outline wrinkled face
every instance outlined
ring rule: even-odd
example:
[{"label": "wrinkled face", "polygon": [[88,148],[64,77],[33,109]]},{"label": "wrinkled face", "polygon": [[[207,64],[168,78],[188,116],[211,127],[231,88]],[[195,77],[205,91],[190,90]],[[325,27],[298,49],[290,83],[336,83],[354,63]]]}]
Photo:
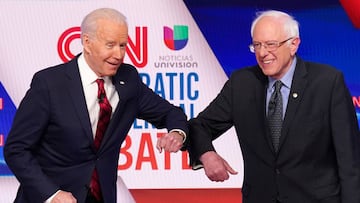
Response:
[{"label": "wrinkled face", "polygon": [[[286,42],[273,51],[269,51],[266,47],[262,46],[257,50],[255,52],[256,59],[258,63],[264,74],[275,79],[280,79],[289,69],[298,48],[300,41],[299,37],[295,37]],[[283,25],[277,20],[272,17],[262,17],[254,27],[253,36],[253,43],[261,43],[263,44],[272,41],[278,42],[282,42],[294,36],[288,36],[283,30]]]},{"label": "wrinkled face", "polygon": [[97,21],[98,27],[95,36],[91,36],[87,34],[83,34],[84,55],[87,62],[92,70],[99,76],[111,76],[115,75],[124,58],[126,50],[126,46],[128,41],[128,29],[126,24],[120,24],[116,22],[109,20],[101,19]]}]

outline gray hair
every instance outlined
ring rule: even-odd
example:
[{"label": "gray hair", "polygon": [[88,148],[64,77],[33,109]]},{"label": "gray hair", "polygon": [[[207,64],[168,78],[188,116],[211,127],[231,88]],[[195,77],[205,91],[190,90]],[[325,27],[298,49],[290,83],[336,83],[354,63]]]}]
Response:
[{"label": "gray hair", "polygon": [[259,12],[258,11],[257,16],[252,23],[251,28],[251,35],[253,38],[253,34],[254,28],[257,23],[261,18],[266,16],[268,17],[272,17],[280,20],[283,24],[283,30],[288,36],[286,37],[299,37],[299,24],[293,17],[288,14],[284,12],[273,10],[267,10],[269,11],[265,11]]},{"label": "gray hair", "polygon": [[87,34],[90,36],[94,36],[96,33],[98,24],[98,20],[103,19],[110,20],[116,22],[120,24],[125,24],[127,27],[127,23],[126,18],[123,14],[116,10],[111,8],[100,8],[93,11],[86,15],[81,24],[81,40],[83,35],[83,34]]}]

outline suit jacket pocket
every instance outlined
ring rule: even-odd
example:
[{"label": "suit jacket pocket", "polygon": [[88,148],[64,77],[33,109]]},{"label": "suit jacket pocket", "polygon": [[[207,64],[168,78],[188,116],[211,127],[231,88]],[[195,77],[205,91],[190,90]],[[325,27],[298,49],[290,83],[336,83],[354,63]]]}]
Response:
[{"label": "suit jacket pocket", "polygon": [[[334,198],[338,196],[339,198],[340,194],[340,185],[337,181],[336,183],[334,183],[327,185],[315,188],[314,189],[314,194],[317,199],[321,202],[322,202],[322,200],[328,199],[332,197],[334,197]],[[325,200],[324,202],[326,202]]]}]

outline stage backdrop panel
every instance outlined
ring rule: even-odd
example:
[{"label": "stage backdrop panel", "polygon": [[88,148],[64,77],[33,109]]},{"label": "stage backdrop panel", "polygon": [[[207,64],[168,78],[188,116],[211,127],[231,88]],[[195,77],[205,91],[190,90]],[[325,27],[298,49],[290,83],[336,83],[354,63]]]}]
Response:
[{"label": "stage backdrop panel", "polygon": [[[0,45],[0,131],[0,153],[0,175],[8,177],[12,175],[4,160],[2,150],[10,128],[12,119],[21,100],[28,88],[34,73],[44,68],[68,61],[76,55],[81,52],[80,31],[80,23],[85,15],[96,8],[105,7],[111,7],[119,10],[127,16],[129,27],[129,41],[125,62],[135,65],[140,73],[142,80],[159,95],[184,109],[189,118],[196,116],[218,93],[227,78],[225,73],[188,10],[181,0],[134,1],[130,0],[105,0],[101,1],[93,0],[84,1],[50,0],[45,1],[41,0],[23,1],[19,0],[2,0],[0,4],[0,26],[1,32]],[[240,173],[226,182],[218,183],[209,181],[202,170],[194,171],[189,168],[187,154],[183,152],[173,154],[165,153],[158,153],[155,147],[157,138],[167,131],[154,129],[150,124],[140,120],[135,120],[127,138],[121,149],[118,168],[118,174],[129,189],[192,188],[240,188],[242,183],[242,158],[240,149],[233,128],[227,134],[214,142],[219,152]],[[1,189],[0,193],[6,192]]]}]

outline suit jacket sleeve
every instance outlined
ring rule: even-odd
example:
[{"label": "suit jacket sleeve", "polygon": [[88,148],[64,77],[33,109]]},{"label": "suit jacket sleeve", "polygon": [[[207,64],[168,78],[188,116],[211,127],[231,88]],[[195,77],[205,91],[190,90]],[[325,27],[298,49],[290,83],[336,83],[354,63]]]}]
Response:
[{"label": "suit jacket sleeve", "polygon": [[187,133],[188,133],[187,118],[183,110],[179,107],[172,104],[165,99],[161,97],[143,83],[140,78],[135,68],[131,68],[132,72],[132,77],[136,79],[138,103],[138,109],[137,118],[146,120],[152,124],[158,129],[165,128],[169,131],[173,129],[180,129]]},{"label": "suit jacket sleeve", "polygon": [[231,79],[226,82],[226,83],[220,92],[217,96],[197,117],[190,120],[189,123],[189,142],[188,144],[189,148],[190,162],[193,167],[197,167],[198,164],[200,164],[199,157],[204,153],[208,151],[215,151],[212,141],[219,137],[222,134],[233,126],[232,109],[232,90]]},{"label": "suit jacket sleeve", "polygon": [[360,192],[359,194],[360,186],[360,138],[358,124],[353,103],[350,95],[343,78],[342,74],[339,74],[334,82],[332,99],[330,108],[329,108],[331,116],[331,131],[333,136],[337,160],[338,160],[338,171],[340,179],[342,202],[360,202]]},{"label": "suit jacket sleeve", "polygon": [[37,202],[42,202],[44,201],[58,190],[58,186],[53,183],[42,171],[37,159],[34,157],[41,138],[47,127],[49,120],[49,102],[48,90],[39,75],[35,74],[30,87],[25,96],[20,104],[15,116],[11,130],[5,144],[4,151],[5,158],[8,165],[24,188],[38,200]]}]

